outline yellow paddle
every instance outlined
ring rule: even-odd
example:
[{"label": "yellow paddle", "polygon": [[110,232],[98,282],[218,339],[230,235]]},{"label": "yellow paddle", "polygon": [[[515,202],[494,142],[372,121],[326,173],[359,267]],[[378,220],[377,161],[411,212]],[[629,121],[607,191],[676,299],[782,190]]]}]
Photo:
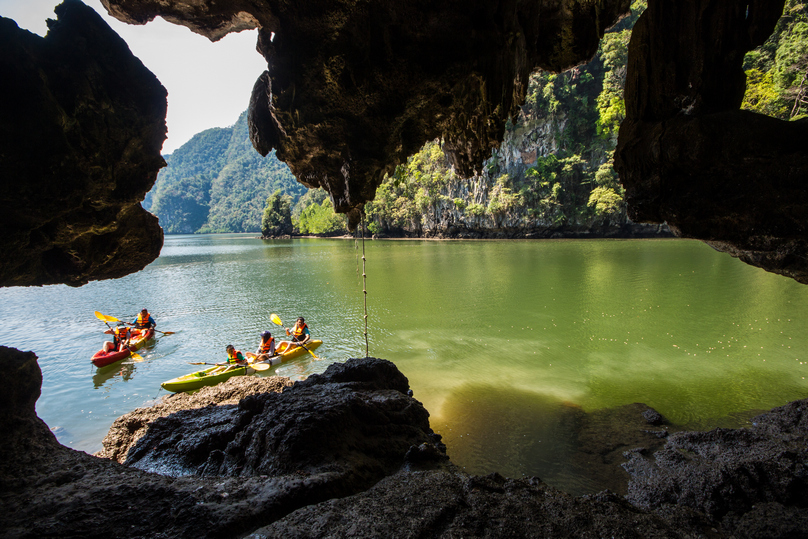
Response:
[{"label": "yellow paddle", "polygon": [[[114,317],[102,314],[98,311],[95,311],[95,315],[101,320],[105,322],[122,322],[122,321]],[[175,333],[170,331],[169,332],[165,332],[158,330],[157,331],[155,327],[154,331],[166,335],[171,335]],[[128,325],[132,325],[131,323],[127,323]]]},{"label": "yellow paddle", "polygon": [[[283,324],[283,323],[277,314],[272,313],[270,317],[271,321],[277,325],[281,326],[288,331]],[[320,358],[315,355],[311,350],[304,345],[300,343],[293,341],[291,344],[302,347],[303,348],[312,355],[315,359],[319,360]]]},{"label": "yellow paddle", "polygon": [[[96,317],[105,322],[106,325],[111,329],[113,329],[109,326],[109,322],[121,322],[120,320],[114,317],[102,314],[98,311],[93,312],[96,316]],[[135,361],[143,362],[143,357],[133,351],[130,350],[130,357]]]}]

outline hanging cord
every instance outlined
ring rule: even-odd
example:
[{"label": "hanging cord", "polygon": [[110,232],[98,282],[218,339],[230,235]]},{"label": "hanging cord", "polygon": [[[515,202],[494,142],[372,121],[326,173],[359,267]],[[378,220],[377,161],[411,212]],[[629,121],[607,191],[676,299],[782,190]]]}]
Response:
[{"label": "hanging cord", "polygon": [[363,284],[364,306],[364,333],[366,348],[366,357],[369,357],[368,327],[367,322],[368,322],[367,305],[367,293],[365,264],[366,260],[365,253],[364,210],[361,213],[361,219],[360,226],[362,229],[362,270]]}]

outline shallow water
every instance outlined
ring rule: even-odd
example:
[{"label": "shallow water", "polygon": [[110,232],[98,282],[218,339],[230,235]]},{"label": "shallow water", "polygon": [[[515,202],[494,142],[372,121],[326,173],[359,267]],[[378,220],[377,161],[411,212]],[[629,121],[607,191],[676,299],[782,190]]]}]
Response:
[{"label": "shallow water", "polygon": [[[644,401],[674,423],[700,429],[737,424],[748,409],[767,409],[808,395],[808,340],[803,329],[808,318],[808,289],[794,281],[755,269],[693,240],[393,241],[365,242],[370,355],[392,360],[409,379],[415,396],[430,410],[433,429],[443,435],[451,460],[473,473],[538,476],[555,485],[576,492],[587,492],[586,480],[565,459],[574,440],[564,413],[572,407],[587,411]],[[323,371],[331,363],[365,355],[361,247],[351,240],[304,239],[265,241],[245,235],[201,236],[168,236],[160,258],[141,272],[118,280],[94,282],[77,289],[64,286],[0,289],[0,344],[37,352],[43,373],[43,391],[36,410],[66,446],[94,453],[115,417],[166,394],[159,382],[196,370],[189,361],[222,361],[226,343],[254,352],[260,331],[280,329],[269,321],[274,312],[290,325],[298,314],[306,316],[314,336],[326,342],[316,353],[321,359],[306,356],[269,371],[298,379]],[[88,359],[102,345],[104,324],[92,315],[95,310],[130,321],[141,307],[149,307],[162,331],[176,331],[138,352],[145,359],[96,370]],[[70,337],[60,342],[52,337],[67,326]]]}]

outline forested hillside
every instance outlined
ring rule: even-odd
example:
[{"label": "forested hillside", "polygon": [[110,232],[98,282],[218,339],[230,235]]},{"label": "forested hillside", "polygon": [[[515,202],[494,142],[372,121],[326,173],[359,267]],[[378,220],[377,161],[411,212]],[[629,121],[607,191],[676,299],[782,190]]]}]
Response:
[{"label": "forested hillside", "polygon": [[196,135],[187,143],[166,158],[167,165],[159,174],[154,188],[144,203],[145,208],[158,216],[165,233],[226,232],[259,232],[266,199],[275,191],[290,195],[296,201],[307,189],[297,182],[286,165],[276,159],[273,151],[265,159],[253,149],[249,139],[245,111],[232,127],[210,129]]}]

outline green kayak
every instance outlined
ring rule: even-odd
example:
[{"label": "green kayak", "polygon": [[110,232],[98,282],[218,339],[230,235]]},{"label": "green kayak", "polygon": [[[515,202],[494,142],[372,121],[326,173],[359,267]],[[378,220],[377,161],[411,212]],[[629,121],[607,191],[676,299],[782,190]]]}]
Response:
[{"label": "green kayak", "polygon": [[248,366],[237,367],[219,366],[215,366],[210,368],[178,377],[162,383],[161,386],[165,389],[172,392],[179,392],[195,390],[205,386],[213,386],[226,380],[234,376],[247,375],[257,372],[252,368]]}]

